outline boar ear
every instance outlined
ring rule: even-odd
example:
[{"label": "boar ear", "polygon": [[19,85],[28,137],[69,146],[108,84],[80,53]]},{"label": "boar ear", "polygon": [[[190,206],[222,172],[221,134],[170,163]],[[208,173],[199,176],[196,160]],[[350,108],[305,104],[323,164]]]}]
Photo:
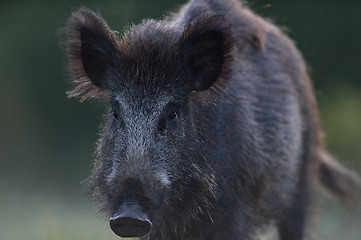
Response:
[{"label": "boar ear", "polygon": [[83,8],[72,14],[64,30],[66,39],[64,43],[67,53],[69,71],[74,85],[74,89],[68,92],[68,96],[80,96],[85,99],[105,94],[109,88],[111,76],[108,76],[115,71],[110,71],[115,65],[117,61],[117,54],[119,54],[117,47],[118,42],[116,37],[107,25],[100,15],[96,14],[87,8]]},{"label": "boar ear", "polygon": [[204,16],[198,17],[187,25],[181,37],[181,51],[184,67],[190,78],[192,90],[201,91],[207,89],[228,70],[227,68],[229,64],[231,49],[232,51],[233,43],[229,26],[222,16],[218,15],[212,16]]}]

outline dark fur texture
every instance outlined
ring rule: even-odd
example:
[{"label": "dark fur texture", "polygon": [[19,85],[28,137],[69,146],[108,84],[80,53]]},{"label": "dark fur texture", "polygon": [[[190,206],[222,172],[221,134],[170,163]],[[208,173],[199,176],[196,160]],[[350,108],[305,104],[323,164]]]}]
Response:
[{"label": "dark fur texture", "polygon": [[68,54],[70,72],[74,86],[69,92],[70,97],[101,98],[107,101],[110,114],[106,115],[97,147],[93,173],[89,181],[95,197],[109,216],[113,215],[124,201],[134,201],[140,204],[153,223],[151,233],[141,239],[244,239],[258,239],[264,229],[274,229],[272,239],[291,240],[304,240],[314,182],[317,178],[335,193],[347,200],[353,199],[352,190],[361,188],[357,178],[330,159],[323,149],[321,131],[315,97],[303,60],[293,43],[276,27],[256,15],[236,1],[206,0],[192,0],[169,19],[160,21],[148,20],[130,28],[120,38],[108,27],[100,15],[83,7],[72,15],[64,31],[66,36],[65,46]]}]

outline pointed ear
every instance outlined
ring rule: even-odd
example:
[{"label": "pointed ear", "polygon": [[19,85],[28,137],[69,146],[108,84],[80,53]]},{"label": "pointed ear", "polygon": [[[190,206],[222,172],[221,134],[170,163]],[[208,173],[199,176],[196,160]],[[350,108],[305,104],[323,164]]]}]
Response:
[{"label": "pointed ear", "polygon": [[112,71],[116,63],[119,52],[117,48],[118,41],[115,35],[109,28],[101,16],[86,8],[82,8],[72,15],[64,29],[66,39],[65,46],[67,53],[69,71],[75,88],[67,92],[70,97],[77,96],[81,96],[82,100],[89,98],[104,95],[109,88]]},{"label": "pointed ear", "polygon": [[230,64],[231,53],[233,45],[233,40],[231,34],[229,25],[225,20],[223,16],[217,15],[211,16],[202,16],[198,17],[187,25],[181,37],[180,43],[181,49],[181,53],[185,70],[189,75],[189,79],[192,90],[200,91],[208,89],[214,82],[227,72]]}]

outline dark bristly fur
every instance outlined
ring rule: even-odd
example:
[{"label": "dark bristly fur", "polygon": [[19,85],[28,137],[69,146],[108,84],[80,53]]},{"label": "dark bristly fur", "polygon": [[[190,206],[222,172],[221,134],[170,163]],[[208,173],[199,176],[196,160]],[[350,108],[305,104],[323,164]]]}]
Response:
[{"label": "dark bristly fur", "polygon": [[361,185],[357,177],[337,163],[324,149],[316,101],[303,59],[291,40],[272,24],[257,16],[236,0],[192,0],[171,17],[161,21],[147,20],[126,30],[122,36],[117,36],[107,25],[101,16],[84,7],[73,14],[64,30],[69,72],[72,78],[73,89],[68,92],[69,97],[79,97],[83,100],[91,98],[103,98],[108,104],[108,109],[97,146],[95,163],[89,183],[95,197],[107,215],[111,216],[117,212],[122,204],[130,202],[136,203],[152,222],[151,232],[140,239],[165,240],[260,239],[262,234],[269,234],[267,239],[294,240],[305,239],[315,180],[319,179],[321,183],[346,202],[354,202]]}]

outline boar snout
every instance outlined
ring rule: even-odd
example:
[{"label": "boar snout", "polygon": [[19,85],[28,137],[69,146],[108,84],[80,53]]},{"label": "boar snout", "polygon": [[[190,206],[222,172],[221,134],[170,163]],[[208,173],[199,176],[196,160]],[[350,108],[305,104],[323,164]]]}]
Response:
[{"label": "boar snout", "polygon": [[114,233],[121,237],[142,237],[146,235],[150,232],[152,225],[151,221],[150,221],[145,213],[141,209],[139,204],[134,202],[130,203],[126,202],[121,205],[119,209],[110,220],[110,227]]}]

